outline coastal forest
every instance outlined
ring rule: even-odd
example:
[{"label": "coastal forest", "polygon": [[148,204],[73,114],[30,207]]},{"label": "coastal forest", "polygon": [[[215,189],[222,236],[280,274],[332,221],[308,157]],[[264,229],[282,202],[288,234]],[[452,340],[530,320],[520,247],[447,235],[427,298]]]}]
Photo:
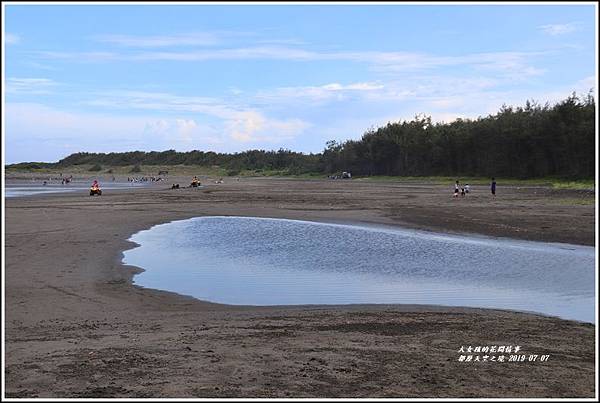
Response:
[{"label": "coastal forest", "polygon": [[155,165],[183,165],[220,166],[234,175],[243,170],[284,172],[291,175],[312,174],[330,174],[346,171],[359,176],[387,175],[392,176],[491,176],[522,179],[548,177],[557,177],[571,179],[593,179],[595,171],[595,101],[591,93],[579,98],[575,93],[554,105],[527,101],[523,107],[504,106],[495,114],[475,119],[458,119],[450,123],[433,123],[429,116],[415,116],[413,120],[391,123],[368,130],[357,140],[329,141],[322,152],[307,154],[285,149],[276,151],[252,150],[230,154],[196,150],[187,152],[169,151],[104,153],[75,153],[55,163],[24,163],[7,166],[15,168],[30,168],[38,166],[65,168],[76,165],[92,164],[98,166]]}]

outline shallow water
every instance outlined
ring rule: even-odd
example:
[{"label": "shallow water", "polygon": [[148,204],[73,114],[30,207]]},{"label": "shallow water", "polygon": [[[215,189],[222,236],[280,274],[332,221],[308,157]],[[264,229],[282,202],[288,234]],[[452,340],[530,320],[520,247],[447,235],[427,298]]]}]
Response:
[{"label": "shallow water", "polygon": [[595,302],[594,247],[448,235],[408,230],[318,223],[291,220],[237,217],[200,217],[159,225],[133,235],[131,240],[141,245],[124,253],[124,263],[144,268],[144,272],[134,277],[134,283],[146,287],[167,290],[209,301],[230,304],[265,305],[370,303],[435,304],[443,305],[496,308],[529,311],[594,323]]},{"label": "shallow water", "polygon": [[[50,184],[46,185],[34,184],[26,184],[22,183],[17,185],[7,185],[5,188],[5,198],[39,195],[54,193],[77,192],[88,194],[90,188],[91,182],[88,184],[78,183],[74,183],[66,185],[58,184]],[[105,185],[101,184],[101,189],[119,189],[137,186],[143,186],[143,184],[137,183],[110,182]]]}]

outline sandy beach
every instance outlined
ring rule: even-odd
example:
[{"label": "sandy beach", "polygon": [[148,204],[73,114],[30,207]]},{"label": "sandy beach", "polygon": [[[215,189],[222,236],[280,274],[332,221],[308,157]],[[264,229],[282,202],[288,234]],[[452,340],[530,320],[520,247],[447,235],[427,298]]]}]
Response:
[{"label": "sandy beach", "polygon": [[[515,187],[500,185],[494,200],[485,186],[472,186],[473,193],[462,199],[452,199],[450,186],[411,182],[352,180],[314,180],[259,178],[226,179],[224,184],[207,183],[200,189],[169,189],[171,182],[188,183],[190,178],[169,178],[169,182],[157,183],[141,188],[107,191],[100,197],[89,197],[86,191],[6,199],[5,299],[6,313],[6,397],[566,397],[595,397],[595,325],[538,315],[497,310],[435,306],[379,305],[262,307],[218,305],[163,291],[136,287],[131,281],[138,268],[121,265],[122,251],[136,246],[126,240],[134,233],[160,223],[197,216],[224,215],[284,218],[340,223],[367,223],[454,233],[462,233],[593,246],[595,242],[594,194],[588,191],[553,189],[539,186]],[[550,355],[546,362],[458,362],[460,347],[488,345],[520,345],[522,354]]]}]

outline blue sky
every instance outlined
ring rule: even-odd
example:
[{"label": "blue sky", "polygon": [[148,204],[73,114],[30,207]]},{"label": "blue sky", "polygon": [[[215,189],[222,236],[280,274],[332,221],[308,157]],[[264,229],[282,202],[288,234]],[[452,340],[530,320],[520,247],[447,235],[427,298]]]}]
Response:
[{"label": "blue sky", "polygon": [[366,129],[424,114],[437,121],[482,117],[497,111],[502,104],[521,105],[528,99],[553,103],[576,91],[583,94],[596,87],[595,58],[595,8],[592,4],[574,5],[271,5],[22,5],[5,3],[5,83],[5,161],[9,163],[27,161],[55,161],[77,151],[99,152],[176,149],[181,152],[194,149],[233,152],[249,149],[277,149],[282,147],[305,152],[321,152],[327,140],[359,139]]}]

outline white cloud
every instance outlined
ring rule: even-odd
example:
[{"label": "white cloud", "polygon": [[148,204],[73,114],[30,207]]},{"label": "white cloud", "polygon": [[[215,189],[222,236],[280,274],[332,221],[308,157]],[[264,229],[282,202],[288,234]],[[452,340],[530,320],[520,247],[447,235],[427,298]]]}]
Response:
[{"label": "white cloud", "polygon": [[145,133],[154,134],[163,134],[169,131],[171,127],[168,121],[164,119],[160,119],[155,121],[147,122],[144,127],[144,131]]},{"label": "white cloud", "polygon": [[464,68],[471,68],[475,72],[489,72],[499,77],[509,77],[513,79],[524,79],[528,76],[536,76],[542,74],[546,71],[531,65],[535,57],[544,56],[546,52],[499,52],[477,53],[454,56],[440,56],[432,54],[424,54],[389,52],[373,52],[373,54],[363,53],[355,53],[348,55],[354,61],[370,62],[374,71],[379,72],[398,73],[421,72],[450,67],[460,66]]},{"label": "white cloud", "polygon": [[161,138],[163,143],[175,144],[188,147],[198,143],[215,143],[218,136],[218,132],[208,125],[203,125],[192,119],[177,118],[175,119],[161,119],[154,121],[150,121],[146,123],[143,132],[155,138]]},{"label": "white cloud", "polygon": [[32,61],[25,61],[24,63],[28,66],[32,68],[49,71],[55,71],[59,69],[57,68],[49,65]]},{"label": "white cloud", "polygon": [[432,117],[432,121],[435,123],[449,123],[454,121],[458,119],[464,119],[469,118],[462,113],[448,112],[443,112],[441,113],[437,113],[433,116]]},{"label": "white cloud", "polygon": [[592,90],[592,92],[595,98],[597,98],[597,77],[595,76],[589,76],[579,81],[575,84],[578,90],[586,93]]},{"label": "white cloud", "polygon": [[101,152],[142,150],[147,151],[173,149],[183,150],[200,149],[213,149],[215,144],[226,144],[222,131],[193,119],[183,118],[161,118],[153,115],[139,116],[67,111],[35,103],[19,103],[7,102],[5,112],[6,160],[12,162],[29,160],[46,161],[54,161],[71,153],[80,151]]},{"label": "white cloud", "polygon": [[224,120],[230,120],[234,118],[238,112],[243,111],[243,108],[231,103],[227,103],[217,98],[186,96],[180,96],[167,93],[138,91],[108,91],[93,94],[95,98],[87,102],[88,105],[105,108],[111,110],[146,110],[166,114],[179,113],[187,115],[194,114],[200,114]]},{"label": "white cloud", "polygon": [[445,97],[435,98],[429,101],[429,105],[435,108],[454,108],[463,106],[465,104],[465,100],[463,97],[457,96],[452,97],[452,96]]},{"label": "white cloud", "polygon": [[250,47],[219,49],[195,51],[189,51],[175,52],[171,51],[155,52],[144,52],[129,56],[130,60],[143,61],[156,61],[160,60],[167,61],[196,61],[219,60],[238,60],[257,59],[280,60],[295,60],[299,61],[304,60],[317,60],[318,54],[305,50],[285,47],[271,46],[254,46]]},{"label": "white cloud", "polygon": [[[229,152],[256,147],[264,148],[284,146],[302,148],[306,151],[315,151],[323,146],[328,139],[358,138],[370,127],[384,125],[387,121],[410,120],[417,114],[424,113],[431,116],[434,122],[443,121],[450,122],[458,118],[475,118],[496,113],[503,104],[518,106],[524,104],[527,99],[553,103],[564,99],[574,91],[582,97],[596,84],[596,76],[585,77],[550,92],[532,92],[530,88],[507,87],[504,79],[479,77],[412,76],[408,75],[401,80],[382,82],[333,83],[297,88],[315,88],[322,92],[337,94],[351,93],[357,95],[352,101],[329,105],[325,109],[315,102],[299,102],[291,106],[283,96],[272,106],[261,108],[227,102],[219,98],[179,96],[171,94],[136,91],[116,91],[91,94],[96,98],[94,112],[71,112],[36,104],[6,102],[6,161],[46,160],[78,151],[94,151],[161,150],[174,148],[178,150],[201,149]],[[236,102],[253,101],[255,95],[244,93],[244,97],[235,97]],[[289,102],[296,100],[290,90]],[[319,127],[311,133],[310,127]]]},{"label": "white cloud", "polygon": [[[265,116],[263,112],[241,105],[232,104],[216,98],[180,96],[164,93],[158,93],[135,91],[118,91],[97,94],[96,99],[87,103],[91,105],[122,109],[139,109],[157,111],[162,113],[171,112],[179,112],[189,114],[201,114],[209,117],[216,118],[222,122],[224,132],[234,140],[243,142],[258,141],[270,142],[291,138],[301,133],[309,124],[298,119],[276,119]],[[180,125],[180,132],[184,126],[189,130],[189,121],[187,125]]]},{"label": "white cloud", "polygon": [[302,40],[296,39],[266,39],[262,40],[258,40],[257,43],[261,44],[282,45],[304,45],[308,44],[307,42]]},{"label": "white cloud", "polygon": [[[549,102],[551,104],[561,101],[572,95],[574,91],[578,97],[583,98],[589,93],[590,89],[592,89],[592,94],[597,101],[598,95],[598,90],[596,86],[596,77],[592,76],[588,76],[569,85],[564,85],[551,91],[543,92],[536,94],[535,100],[541,103]],[[525,102],[526,95],[521,91],[522,96],[519,99],[515,100],[515,104],[520,103],[521,104]],[[532,99],[530,96],[528,99]]]},{"label": "white cloud", "polygon": [[20,36],[15,34],[10,33],[6,33],[4,37],[5,43],[5,44],[10,45],[18,44],[21,40]]},{"label": "white cloud", "polygon": [[265,128],[266,119],[261,114],[254,111],[248,111],[246,112],[240,112],[233,117],[226,123],[227,131],[233,139],[243,142],[248,142],[253,140],[255,133],[260,131]]},{"label": "white cloud", "polygon": [[[224,60],[261,59],[290,60],[314,60],[318,57],[317,53],[292,48],[273,46],[256,46],[254,47],[230,48],[221,49],[174,51],[147,51],[132,53],[122,53],[101,51],[79,52],[49,51],[39,51],[35,53],[40,57],[46,59],[50,59],[69,60],[79,62],[86,62],[104,60],[139,61],[191,61]],[[139,40],[143,43],[143,39]]]},{"label": "white cloud", "polygon": [[382,89],[384,86],[378,83],[366,82],[358,82],[360,83],[355,83],[347,85],[342,85],[338,83],[334,83],[325,85],[320,88],[330,91],[368,91]]},{"label": "white cloud", "polygon": [[193,139],[193,135],[199,128],[199,127],[195,120],[191,119],[176,119],[177,132],[181,137],[182,140],[188,143],[191,143]]},{"label": "white cloud", "polygon": [[578,30],[580,25],[579,23],[567,23],[563,24],[550,24],[542,25],[538,27],[542,32],[549,35],[554,36],[562,35],[574,32]]},{"label": "white cloud", "polygon": [[218,124],[210,124],[199,118],[179,117],[170,118],[153,115],[140,116],[66,111],[40,104],[30,103],[6,103],[6,162],[16,162],[28,160],[54,161],[71,153],[80,151],[99,152],[142,150],[146,151],[172,149],[183,151],[197,149],[231,152],[252,146],[267,147],[269,143],[281,146],[309,127],[307,123],[298,119],[278,119],[268,118],[258,111],[243,111],[235,112],[226,120]]},{"label": "white cloud", "polygon": [[86,138],[101,133],[97,140],[101,141],[118,139],[127,132],[134,136],[136,132],[143,128],[150,118],[130,118],[92,113],[80,113],[64,111],[37,103],[27,103],[7,102],[5,115],[7,126],[7,135],[12,133],[9,129],[18,129],[25,133],[51,138],[57,135],[66,136],[70,133],[74,137]]},{"label": "white cloud", "polygon": [[265,102],[269,103],[278,102],[282,102],[305,99],[309,99],[314,102],[334,100],[340,101],[346,99],[349,95],[367,92],[376,92],[383,89],[384,85],[378,82],[359,82],[349,84],[331,83],[318,86],[281,87],[276,89],[259,91],[254,98],[260,102]]},{"label": "white cloud", "polygon": [[200,33],[192,33],[169,35],[143,36],[119,35],[104,35],[96,37],[97,41],[121,46],[130,47],[150,48],[157,47],[188,46],[209,46],[214,45],[220,42],[218,37],[215,33],[205,32]]},{"label": "white cloud", "polygon": [[44,78],[13,78],[6,78],[6,93],[19,94],[46,94],[50,93],[52,88],[59,84],[50,79]]},{"label": "white cloud", "polygon": [[454,56],[442,56],[433,54],[406,52],[352,51],[328,52],[321,52],[282,46],[252,46],[248,47],[180,51],[147,51],[131,53],[101,52],[58,52],[48,51],[36,52],[41,58],[70,60],[78,62],[91,62],[116,60],[127,61],[170,61],[193,62],[215,60],[266,60],[313,61],[344,61],[371,64],[375,70],[393,72],[420,71],[453,66],[465,66],[475,68],[492,70],[498,73],[514,73],[532,75],[539,75],[544,71],[529,64],[534,58],[546,54],[542,52],[499,52],[477,53]]},{"label": "white cloud", "polygon": [[256,103],[274,108],[280,105],[287,108],[289,104],[299,107],[309,99],[311,106],[322,105],[328,103],[348,101],[369,102],[403,102],[408,100],[415,101],[433,101],[432,105],[440,106],[444,103],[448,104],[451,98],[454,105],[460,103],[459,98],[475,92],[488,91],[507,81],[499,78],[492,78],[481,76],[468,77],[424,75],[403,75],[401,79],[395,79],[383,82],[359,82],[347,84],[333,83],[317,86],[282,87],[269,90],[261,90],[253,97]]},{"label": "white cloud", "polygon": [[[197,47],[212,46],[236,39],[252,37],[256,37],[258,33],[245,31],[219,30],[212,30],[210,31],[198,31],[179,33],[174,33],[150,35],[135,35],[113,34],[97,35],[91,38],[98,42],[124,47],[141,48],[187,47],[199,46]],[[265,40],[257,41],[257,43],[264,43],[297,44],[299,43],[292,40],[279,40]]]},{"label": "white cloud", "polygon": [[239,142],[245,143],[252,142],[274,142],[280,140],[290,140],[310,126],[309,124],[299,119],[289,119],[285,120],[269,119],[257,111],[246,111],[238,113],[226,123],[226,131],[231,138]]},{"label": "white cloud", "polygon": [[85,63],[94,62],[103,62],[121,60],[126,60],[123,55],[112,52],[70,52],[48,51],[40,51],[35,53],[40,57],[44,59],[61,60],[75,62],[81,62]]}]

